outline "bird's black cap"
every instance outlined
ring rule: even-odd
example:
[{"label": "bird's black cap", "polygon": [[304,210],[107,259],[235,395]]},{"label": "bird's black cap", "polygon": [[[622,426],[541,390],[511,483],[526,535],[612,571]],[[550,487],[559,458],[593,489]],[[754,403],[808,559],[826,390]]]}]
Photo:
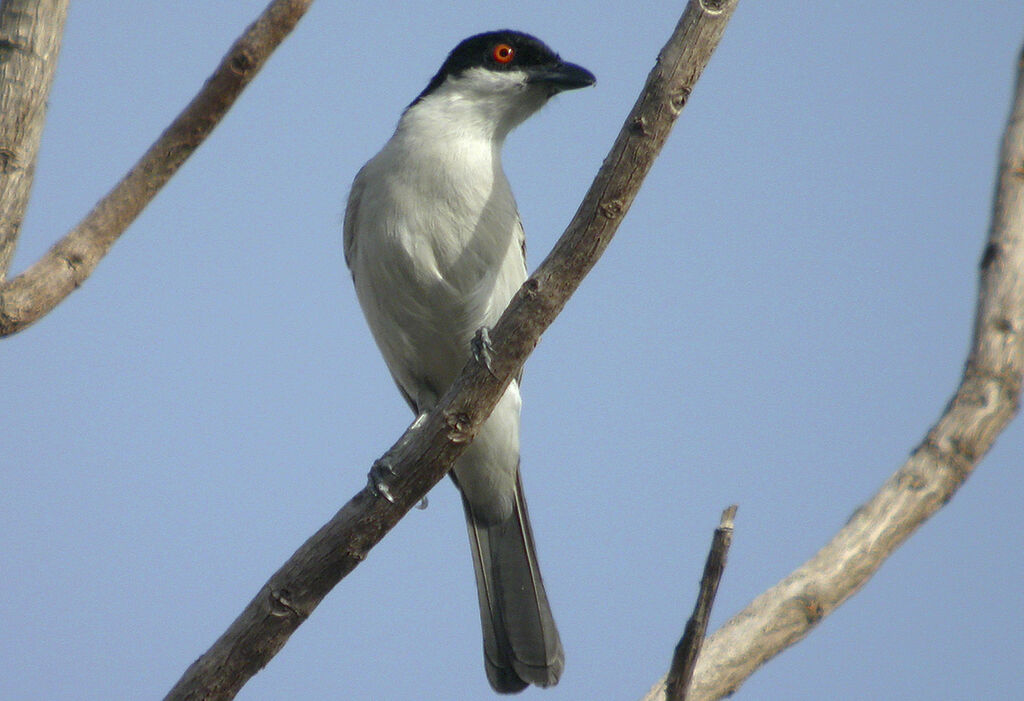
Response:
[{"label": "bird's black cap", "polygon": [[586,87],[596,82],[594,75],[580,66],[563,61],[558,54],[536,37],[522,32],[507,29],[478,34],[463,40],[452,50],[439,70],[413,104],[423,99],[444,83],[447,78],[459,75],[470,69],[480,67],[498,71],[524,70],[531,74],[530,82],[542,82],[550,86],[552,94],[562,90]]}]

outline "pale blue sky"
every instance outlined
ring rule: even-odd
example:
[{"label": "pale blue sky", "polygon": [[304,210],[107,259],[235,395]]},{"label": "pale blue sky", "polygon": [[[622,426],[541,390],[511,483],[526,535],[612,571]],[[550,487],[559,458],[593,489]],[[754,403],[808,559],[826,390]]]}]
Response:
[{"label": "pale blue sky", "polygon": [[[566,649],[566,671],[558,688],[521,695],[543,700],[638,699],[665,670],[693,599],[713,527],[723,506],[739,503],[736,536],[712,621],[715,627],[815,552],[906,457],[953,393],[965,358],[998,147],[1024,27],[1020,2],[871,4],[744,1],[613,245],[526,364],[522,467],[545,580]],[[211,138],[136,222],[83,288],[35,326],[4,342],[5,445],[0,496],[0,699],[149,699],[162,697],[191,661],[210,645],[281,562],[364,483],[367,469],[410,419],[367,332],[342,262],[340,221],[349,184],[459,38],[505,25],[534,33],[599,77],[596,88],[561,96],[509,138],[505,161],[527,229],[531,268],[541,260],[575,209],[685,3],[317,3]],[[953,502],[914,536],[863,590],[799,644],[749,679],[737,699],[1004,699],[1020,693],[1024,566],[1024,427],[1012,425]],[[241,692],[240,699],[493,699],[483,673],[476,597],[460,504],[444,482],[327,599],[278,656]],[[15,267],[18,272],[83,216],[185,104],[265,0],[181,3],[124,1],[72,4],[33,197]]]}]

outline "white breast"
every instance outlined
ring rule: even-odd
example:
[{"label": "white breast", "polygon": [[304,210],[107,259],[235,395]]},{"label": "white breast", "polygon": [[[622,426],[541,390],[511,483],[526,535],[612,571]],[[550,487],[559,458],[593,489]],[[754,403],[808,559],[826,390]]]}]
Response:
[{"label": "white breast", "polygon": [[[521,248],[522,232],[514,200],[500,164],[500,144],[476,134],[448,134],[434,126],[404,119],[397,132],[380,153],[365,166],[354,183],[346,216],[346,253],[361,304],[375,338],[397,382],[421,410],[431,405],[460,371],[469,355],[469,341],[481,325],[492,325],[526,276]],[[435,118],[429,111],[420,111],[418,121]]]}]

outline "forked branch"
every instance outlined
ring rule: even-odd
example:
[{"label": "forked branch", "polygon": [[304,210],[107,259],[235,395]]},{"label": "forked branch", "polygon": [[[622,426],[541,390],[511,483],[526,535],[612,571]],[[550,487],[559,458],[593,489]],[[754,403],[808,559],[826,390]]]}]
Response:
[{"label": "forked branch", "polygon": [[[817,623],[861,588],[886,559],[926,520],[951,499],[1017,412],[1024,368],[1024,52],[1018,64],[1015,93],[1001,151],[990,231],[981,259],[980,284],[972,345],[960,385],[941,416],[908,459],[867,503],[857,509],[844,528],[809,561],[760,596],[709,638],[698,663],[689,699],[719,699],[734,692],[759,666],[806,636]],[[662,701],[665,697],[664,679],[645,696],[643,701]]]},{"label": "forked branch", "polygon": [[[252,79],[310,6],[313,0],[274,0],[234,44],[198,94],[124,177],[71,232],[59,241],[38,261],[18,276],[0,284],[0,338],[20,331],[46,314],[86,280],[113,244],[212,131]],[[3,7],[20,4],[37,6],[49,3],[5,3]],[[16,224],[20,229],[20,216],[3,225]],[[11,247],[18,232],[16,228],[11,231]],[[34,154],[26,168],[34,168]],[[6,181],[0,191],[14,185]],[[57,56],[50,55],[51,67]],[[40,114],[38,125],[43,128]]]}]

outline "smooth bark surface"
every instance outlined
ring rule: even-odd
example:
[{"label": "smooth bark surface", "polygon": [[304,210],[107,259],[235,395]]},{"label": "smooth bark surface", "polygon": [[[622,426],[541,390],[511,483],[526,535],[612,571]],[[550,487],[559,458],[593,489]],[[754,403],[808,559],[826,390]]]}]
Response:
[{"label": "smooth bark surface", "polygon": [[46,106],[56,68],[67,12],[68,0],[1,0],[0,5],[0,284],[4,281],[12,260],[29,198],[45,119]]},{"label": "smooth bark surface", "polygon": [[406,432],[384,457],[396,473],[389,483],[394,501],[376,497],[366,488],[354,497],[276,572],[217,642],[188,669],[166,699],[229,699],[284,646],[288,638],[339,581],[366,558],[368,551],[446,474],[455,458],[463,451],[536,344],[609,243],[718,42],[737,0],[711,3],[691,0],[603,165],[574,218],[548,258],[519,291],[490,333],[492,348],[490,369],[471,361],[441,401],[417,428]]},{"label": "smooth bark surface", "polygon": [[306,12],[313,0],[274,0],[235,43],[198,94],[124,177],[71,232],[53,246],[41,259],[20,275],[0,285],[0,336],[10,335],[28,326],[50,311],[88,277],[113,244],[212,131],[273,52]]},{"label": "smooth bark surface", "polygon": [[[906,462],[867,503],[857,509],[845,527],[809,561],[759,597],[709,638],[697,666],[690,699],[719,699],[732,693],[761,665],[808,634],[817,623],[859,590],[883,563],[923,522],[949,501],[1017,412],[1024,368],[1024,52],[1019,59],[1015,94],[1002,145],[990,230],[981,260],[981,275],[972,346],[960,386],[940,418]],[[664,679],[644,697],[645,701],[660,701],[666,697]]]}]

